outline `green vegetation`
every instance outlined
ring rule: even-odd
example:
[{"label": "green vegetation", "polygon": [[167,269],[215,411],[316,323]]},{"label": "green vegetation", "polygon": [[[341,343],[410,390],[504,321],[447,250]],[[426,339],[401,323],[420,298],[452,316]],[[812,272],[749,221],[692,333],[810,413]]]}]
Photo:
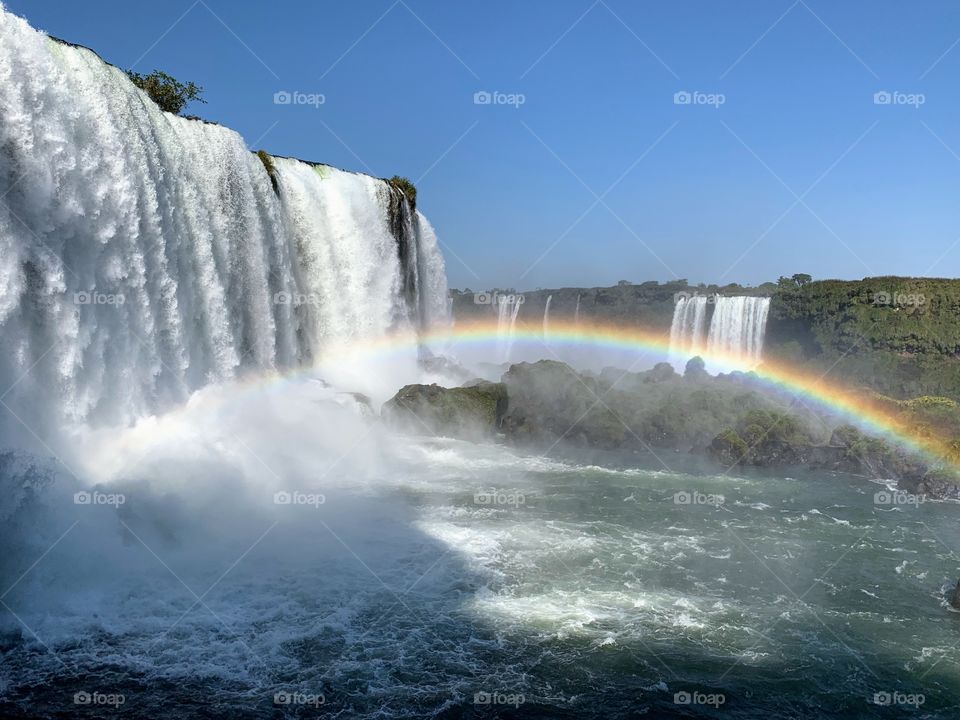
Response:
[{"label": "green vegetation", "polygon": [[860,281],[832,281],[798,282],[795,275],[792,279],[782,278],[772,299],[765,348],[766,358],[800,365],[815,373],[829,372],[831,378],[901,399],[931,395],[960,400],[960,280],[889,277],[868,278]]},{"label": "green vegetation", "polygon": [[279,194],[279,181],[278,181],[276,168],[272,157],[265,151],[261,149],[255,153],[262,163],[270,178],[274,191]]},{"label": "green vegetation", "polygon": [[797,340],[808,356],[831,351],[860,352],[875,350],[914,354],[957,355],[960,351],[958,320],[960,316],[960,280],[888,277],[869,278],[859,281],[823,281],[799,283],[796,276],[790,280],[782,278],[771,304],[770,323],[771,340],[781,342]]},{"label": "green vegetation", "polygon": [[395,176],[385,181],[393,188],[401,192],[407,199],[410,205],[412,211],[416,211],[417,191],[415,186],[408,178]]},{"label": "green vegetation", "polygon": [[203,89],[192,82],[182,83],[166,73],[155,69],[150,75],[142,75],[131,70],[127,70],[127,75],[134,84],[149,95],[152,100],[164,111],[179,115],[190,102],[206,103],[202,97]]}]

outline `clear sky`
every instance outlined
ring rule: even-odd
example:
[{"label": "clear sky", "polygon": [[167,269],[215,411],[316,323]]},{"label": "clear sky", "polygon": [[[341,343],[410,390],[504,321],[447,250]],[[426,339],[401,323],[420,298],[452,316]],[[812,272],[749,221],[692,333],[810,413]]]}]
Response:
[{"label": "clear sky", "polygon": [[[451,285],[459,288],[589,286],[650,279],[756,283],[803,271],[818,278],[894,274],[957,276],[960,271],[960,3],[953,0],[696,0],[330,0],[255,2],[232,0],[83,0],[5,0],[6,7],[49,33],[92,47],[113,64],[146,72],[156,68],[205,86],[208,103],[191,111],[239,130],[251,146],[384,176],[406,175],[418,183],[421,209],[431,218],[443,243]],[[324,95],[324,104],[274,104],[275,92]],[[490,104],[475,104],[474,94],[501,92]]]}]

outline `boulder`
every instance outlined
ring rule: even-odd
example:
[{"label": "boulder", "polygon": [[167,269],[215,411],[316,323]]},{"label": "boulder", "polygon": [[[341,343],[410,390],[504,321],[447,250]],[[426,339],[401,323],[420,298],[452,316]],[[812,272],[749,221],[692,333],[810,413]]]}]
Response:
[{"label": "boulder", "polygon": [[507,404],[506,389],[501,383],[486,383],[469,387],[447,388],[437,385],[407,385],[382,407],[381,416],[391,426],[413,434],[431,434],[473,440],[492,437],[498,429]]}]

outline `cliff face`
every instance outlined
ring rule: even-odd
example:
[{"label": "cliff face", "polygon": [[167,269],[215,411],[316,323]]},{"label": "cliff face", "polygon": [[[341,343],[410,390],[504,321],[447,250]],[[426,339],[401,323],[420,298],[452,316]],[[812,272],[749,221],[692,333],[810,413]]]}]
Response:
[{"label": "cliff face", "polygon": [[768,340],[776,345],[795,341],[806,356],[835,351],[844,352],[885,351],[915,355],[922,354],[953,356],[960,354],[960,280],[892,277],[878,277],[855,281],[819,281],[800,286],[782,282],[773,298],[768,329]]},{"label": "cliff face", "polygon": [[960,280],[892,277],[879,277],[855,281],[819,281],[800,286],[782,281],[772,299],[768,324],[765,357],[811,366],[836,378],[900,399],[929,395],[960,399]]}]

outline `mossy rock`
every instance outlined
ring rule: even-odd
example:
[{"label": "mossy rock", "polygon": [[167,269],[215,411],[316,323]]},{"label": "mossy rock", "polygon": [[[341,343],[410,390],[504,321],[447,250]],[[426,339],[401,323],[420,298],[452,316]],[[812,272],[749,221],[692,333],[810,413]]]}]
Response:
[{"label": "mossy rock", "polygon": [[507,405],[506,387],[500,383],[488,383],[469,387],[446,388],[438,385],[407,385],[382,407],[382,417],[392,426],[413,434],[430,434],[474,440],[493,436],[496,432]]}]

